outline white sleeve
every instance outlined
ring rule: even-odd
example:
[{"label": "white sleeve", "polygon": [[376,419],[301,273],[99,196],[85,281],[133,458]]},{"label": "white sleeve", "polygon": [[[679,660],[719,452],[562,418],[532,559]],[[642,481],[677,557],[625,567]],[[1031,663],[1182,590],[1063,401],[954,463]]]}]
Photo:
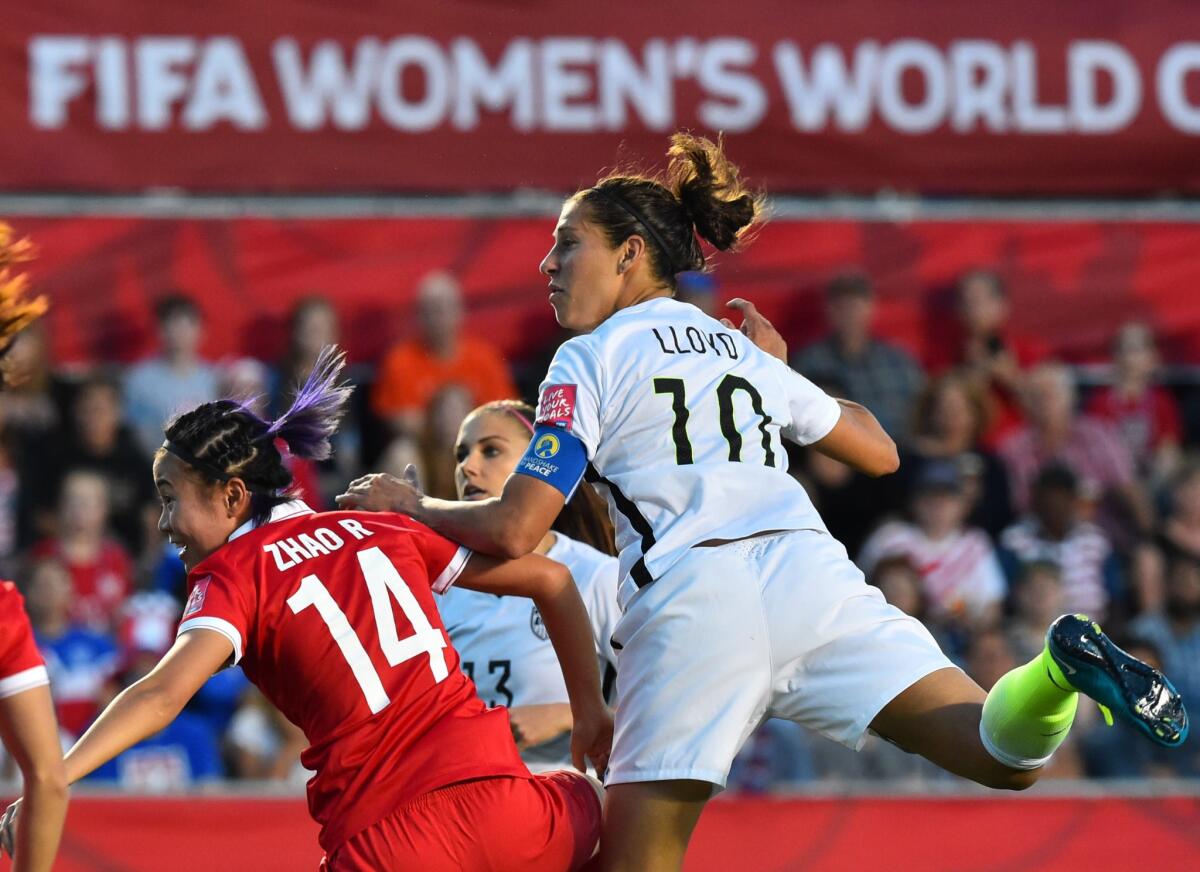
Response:
[{"label": "white sleeve", "polygon": [[598,565],[592,574],[586,589],[582,592],[594,632],[598,655],[603,660],[615,668],[617,661],[616,653],[612,647],[612,637],[621,615],[618,603],[619,569],[619,560],[606,556]]},{"label": "white sleeve", "polygon": [[556,352],[539,392],[539,401],[536,424],[563,428],[583,442],[589,460],[593,459],[600,443],[600,383],[602,374],[600,360],[584,342],[584,337],[576,337],[565,342]]},{"label": "white sleeve", "polygon": [[841,407],[836,400],[799,373],[779,361],[791,416],[791,423],[784,428],[784,435],[790,440],[800,445],[808,445],[825,437],[837,423],[841,416]]}]

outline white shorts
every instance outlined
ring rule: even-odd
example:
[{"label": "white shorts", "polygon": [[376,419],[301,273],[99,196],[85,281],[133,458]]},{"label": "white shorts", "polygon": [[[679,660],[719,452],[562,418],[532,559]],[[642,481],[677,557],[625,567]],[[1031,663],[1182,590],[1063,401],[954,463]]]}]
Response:
[{"label": "white shorts", "polygon": [[820,531],[800,530],[754,538],[716,547],[695,547],[660,578],[635,594],[614,631],[618,652],[616,732],[606,783],[692,779],[724,787],[733,758],[754,729],[768,717],[787,718],[857,750],[863,744],[869,724],[886,704],[925,675],[952,665],[923,625],[886,602],[878,589],[868,585],[837,539]]}]

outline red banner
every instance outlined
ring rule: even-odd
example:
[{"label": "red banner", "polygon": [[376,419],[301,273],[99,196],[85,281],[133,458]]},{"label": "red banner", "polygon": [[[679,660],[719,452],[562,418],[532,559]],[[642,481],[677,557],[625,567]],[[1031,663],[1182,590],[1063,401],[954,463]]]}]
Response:
[{"label": "red banner", "polygon": [[[1200,802],[1196,799],[1043,799],[1022,797],[993,799],[732,799],[712,802],[704,813],[685,862],[685,872],[725,872],[729,870],[831,872],[885,868],[929,872],[970,872],[974,870],[1009,870],[1057,872],[1064,870],[1194,869],[1200,866]],[[105,869],[127,872],[211,872],[293,872],[316,868],[322,854],[302,800],[223,799],[198,797],[152,799],[83,797],[73,800],[56,871],[81,872]]]},{"label": "red banner", "polygon": [[731,151],[753,178],[775,191],[874,191],[881,188],[958,193],[1144,193],[1200,191],[1200,41],[1200,9],[1188,0],[1164,0],[1136,13],[1122,0],[1069,4],[1024,0],[980,5],[949,0],[821,0],[730,5],[722,0],[694,0],[685,7],[632,0],[514,7],[510,2],[453,0],[418,6],[300,0],[263,4],[216,0],[200,4],[64,1],[15,4],[0,31],[0,187],[11,190],[133,190],[165,186],[201,191],[456,191],[531,187],[566,189],[593,182],[597,171],[624,158],[659,159],[674,128],[727,132]]},{"label": "red banner", "polygon": [[[194,293],[209,317],[206,351],[212,357],[251,355],[270,360],[282,355],[288,310],[300,298],[319,291],[334,299],[343,321],[342,337],[355,361],[376,361],[390,342],[409,332],[415,286],[427,271],[446,268],[461,278],[468,304],[468,328],[495,341],[515,358],[536,348],[555,332],[544,279],[536,268],[549,246],[553,219],[160,220],[100,218],[20,220],[16,229],[32,236],[42,252],[32,271],[35,287],[51,296],[50,332],[59,361],[133,360],[153,350],[152,301],[175,288]],[[1090,223],[776,221],[743,253],[722,255],[716,262],[721,298],[739,295],[755,300],[794,344],[813,339],[824,329],[822,287],[832,273],[849,264],[861,266],[877,283],[877,330],[925,359],[944,339],[952,317],[951,285],[962,272],[978,266],[994,267],[1008,283],[1016,331],[1045,339],[1055,352],[1071,361],[1105,359],[1114,333],[1124,319],[1147,319],[1159,334],[1168,361],[1200,362],[1200,224]]]}]

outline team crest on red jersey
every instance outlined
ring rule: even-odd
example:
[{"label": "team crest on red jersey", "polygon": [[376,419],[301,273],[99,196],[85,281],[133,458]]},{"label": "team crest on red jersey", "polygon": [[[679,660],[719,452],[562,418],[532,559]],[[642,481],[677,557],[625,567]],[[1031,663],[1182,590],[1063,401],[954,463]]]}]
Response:
[{"label": "team crest on red jersey", "polygon": [[542,393],[537,416],[536,423],[569,429],[572,425],[576,399],[576,392],[577,386],[573,384],[548,385]]},{"label": "team crest on red jersey", "polygon": [[211,580],[211,576],[205,576],[196,582],[187,601],[183,615],[184,619],[197,612],[203,607],[208,586]]}]

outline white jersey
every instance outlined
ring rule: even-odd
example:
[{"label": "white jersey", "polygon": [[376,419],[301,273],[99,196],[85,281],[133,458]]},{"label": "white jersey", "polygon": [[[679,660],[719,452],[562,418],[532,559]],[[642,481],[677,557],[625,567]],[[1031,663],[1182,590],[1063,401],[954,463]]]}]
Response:
[{"label": "white jersey", "polygon": [[[556,655],[536,606],[528,598],[511,596],[501,597],[455,586],[440,597],[437,609],[460,657],[463,671],[474,681],[481,699],[489,705],[521,706],[568,702],[566,687]],[[610,643],[619,615],[617,602],[618,560],[583,543],[556,533],[556,541],[545,556],[566,566],[574,578],[591,621],[606,697],[611,704],[617,658]],[[560,764],[569,759],[569,734],[528,751],[523,755],[528,763]]]},{"label": "white jersey", "polygon": [[733,539],[769,530],[826,529],[803,487],[788,472],[783,436],[803,446],[825,437],[840,418],[840,405],[812,383],[696,307],[668,298],[658,298],[618,311],[590,334],[570,339],[558,349],[541,390],[537,423],[566,429],[583,443],[589,463],[588,478],[608,500],[620,551],[622,606],[635,591],[661,575],[695,544],[712,538]]}]

